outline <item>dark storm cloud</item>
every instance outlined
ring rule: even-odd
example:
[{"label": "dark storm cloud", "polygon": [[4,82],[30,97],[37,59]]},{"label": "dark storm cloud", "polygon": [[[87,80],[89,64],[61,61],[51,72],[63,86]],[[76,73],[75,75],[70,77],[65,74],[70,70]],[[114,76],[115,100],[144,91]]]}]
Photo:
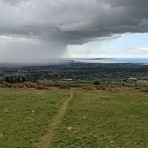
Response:
[{"label": "dark storm cloud", "polygon": [[[23,40],[19,40],[19,38],[29,38],[28,44],[27,47],[31,44],[30,48],[33,46],[31,40],[38,40],[38,44],[34,47],[42,50],[49,50],[48,54],[52,53],[53,49],[55,50],[53,54],[57,55],[57,53],[61,54],[66,51],[66,46],[70,44],[81,44],[89,42],[95,40],[100,37],[108,36],[112,36],[114,34],[120,34],[129,32],[131,33],[142,32],[148,32],[148,0],[85,0],[0,0],[0,36],[4,36],[9,37],[4,39],[0,43],[1,51],[3,48],[3,52],[7,50],[10,40],[15,36],[18,42]],[[16,41],[14,44],[10,47],[14,48],[18,48]],[[28,48],[27,53],[32,49]],[[6,42],[8,42],[7,45],[3,46]],[[20,48],[26,47],[26,44]],[[40,51],[37,56],[39,55]]]},{"label": "dark storm cloud", "polygon": [[68,0],[26,0],[28,1],[20,0],[1,0],[1,7],[3,7],[1,10],[3,16],[1,16],[0,31],[1,34],[19,34],[29,35],[29,32],[33,32],[34,34],[42,37],[43,33],[46,36],[60,40],[62,40],[68,44],[74,44],[82,42],[87,42],[92,39],[98,37],[102,36],[111,35],[115,33],[138,32],[148,32],[148,10],[147,8],[148,4],[148,0],[104,0],[94,0],[90,1],[86,0],[74,0],[76,1]]}]

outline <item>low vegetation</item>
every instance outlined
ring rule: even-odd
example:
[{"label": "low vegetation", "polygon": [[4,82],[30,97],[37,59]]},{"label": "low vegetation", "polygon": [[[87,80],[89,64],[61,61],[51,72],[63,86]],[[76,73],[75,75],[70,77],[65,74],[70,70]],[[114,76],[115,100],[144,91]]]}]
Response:
[{"label": "low vegetation", "polygon": [[71,62],[63,65],[23,66],[5,66],[1,65],[0,74],[0,148],[44,148],[48,147],[55,148],[124,148],[148,148],[148,109],[148,66],[143,64],[117,63],[113,64],[93,63],[79,63]]},{"label": "low vegetation", "polygon": [[[83,86],[80,88],[69,87],[72,89],[67,88],[67,86],[61,89],[53,87],[47,90],[42,88],[40,84],[41,88],[35,89],[37,88],[0,88],[0,135],[0,148],[18,148],[16,147],[25,148],[38,147],[39,144],[44,145],[49,145],[53,148],[58,147],[63,148],[73,148],[77,147],[79,148],[86,147],[84,148],[113,147],[144,148],[148,147],[148,117],[147,119],[148,111],[147,109],[148,105],[148,93],[139,89],[127,88],[112,86]],[[48,138],[50,134],[50,144],[46,139],[42,141],[42,137]],[[65,102],[69,100],[69,103]]]},{"label": "low vegetation", "polygon": [[69,90],[65,90],[63,91],[59,89],[54,89],[49,91],[32,89],[33,88],[20,88],[22,89],[14,88],[0,88],[0,142],[0,148],[31,148],[46,131],[51,120],[55,115],[65,99],[67,98],[69,94]]},{"label": "low vegetation", "polygon": [[109,147],[142,148],[148,147],[148,117],[147,119],[148,112],[147,108],[148,102],[148,97],[147,93],[139,93],[137,90],[123,89],[119,92],[101,91],[94,91],[90,90],[86,92],[86,90],[78,90],[74,92],[74,97],[69,107],[66,115],[58,129],[55,131],[56,133],[53,139],[52,147],[66,147],[70,148],[75,147],[96,148],[100,147],[101,148]]}]

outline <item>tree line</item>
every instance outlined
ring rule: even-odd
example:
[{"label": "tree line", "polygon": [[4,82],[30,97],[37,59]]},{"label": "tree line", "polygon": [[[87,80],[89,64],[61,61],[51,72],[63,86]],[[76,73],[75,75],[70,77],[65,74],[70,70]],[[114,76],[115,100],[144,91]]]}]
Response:
[{"label": "tree line", "polygon": [[19,75],[17,76],[5,76],[3,81],[5,82],[12,83],[22,83],[26,81],[30,81],[35,82],[37,81],[37,78],[32,76],[29,76]]}]

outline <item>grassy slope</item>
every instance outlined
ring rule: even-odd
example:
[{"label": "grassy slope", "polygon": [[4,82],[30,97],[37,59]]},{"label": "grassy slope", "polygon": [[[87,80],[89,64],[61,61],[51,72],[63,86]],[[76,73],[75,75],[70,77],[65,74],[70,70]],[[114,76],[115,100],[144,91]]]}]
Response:
[{"label": "grassy slope", "polygon": [[82,148],[97,148],[114,147],[143,148],[148,147],[148,94],[146,93],[137,92],[136,90],[126,90],[126,89],[119,92],[95,91],[78,90],[76,91],[72,102],[68,110],[67,114],[59,128],[56,132],[57,132],[52,143],[52,147],[60,147],[73,148],[77,147]]},{"label": "grassy slope", "polygon": [[64,100],[68,97],[69,93],[69,91],[68,90],[64,91],[60,90],[38,91],[34,89],[16,89],[0,88],[0,148],[14,148],[18,147],[25,148],[30,148],[38,139],[42,134],[43,136],[46,129],[47,129],[51,119],[56,113],[58,109],[62,104]]},{"label": "grassy slope", "polygon": [[[58,126],[53,132],[52,143],[51,147],[70,148],[84,148],[95,148],[114,147],[143,148],[148,147],[148,124],[148,94],[140,92],[136,90],[123,89],[118,92],[101,91],[85,90],[80,90],[76,89],[78,90],[74,90],[74,96],[68,108],[67,112],[65,116]],[[57,89],[46,91],[41,91],[33,89],[16,89],[0,88],[0,148],[14,148],[18,147],[25,148],[23,147],[29,148],[37,142],[40,138],[46,134],[47,129],[51,123],[52,119],[55,118],[55,115],[61,107],[63,103],[69,96],[71,90],[61,90]]]}]

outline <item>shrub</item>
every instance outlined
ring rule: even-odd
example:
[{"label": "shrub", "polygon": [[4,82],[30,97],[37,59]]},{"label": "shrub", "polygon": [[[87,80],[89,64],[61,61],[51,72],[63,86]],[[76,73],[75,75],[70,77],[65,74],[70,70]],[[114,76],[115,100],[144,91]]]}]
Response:
[{"label": "shrub", "polygon": [[12,84],[11,84],[7,82],[4,82],[2,83],[4,87],[12,87]]},{"label": "shrub", "polygon": [[29,88],[36,88],[36,84],[30,81],[26,81],[22,83],[24,84],[23,85]]},{"label": "shrub", "polygon": [[14,84],[10,87],[13,88],[23,88],[27,86],[25,86],[21,83],[16,83],[18,84]]},{"label": "shrub", "polygon": [[57,88],[64,89],[70,89],[70,86],[66,85],[61,85]]},{"label": "shrub", "polygon": [[102,81],[100,80],[95,80],[94,83],[94,85],[101,85],[102,83]]},{"label": "shrub", "polygon": [[82,89],[90,90],[94,90],[97,89],[91,86],[81,86]]},{"label": "shrub", "polygon": [[148,88],[144,88],[140,90],[143,92],[148,92]]},{"label": "shrub", "polygon": [[35,89],[40,90],[49,90],[49,87],[41,85],[35,87],[37,88]]}]

